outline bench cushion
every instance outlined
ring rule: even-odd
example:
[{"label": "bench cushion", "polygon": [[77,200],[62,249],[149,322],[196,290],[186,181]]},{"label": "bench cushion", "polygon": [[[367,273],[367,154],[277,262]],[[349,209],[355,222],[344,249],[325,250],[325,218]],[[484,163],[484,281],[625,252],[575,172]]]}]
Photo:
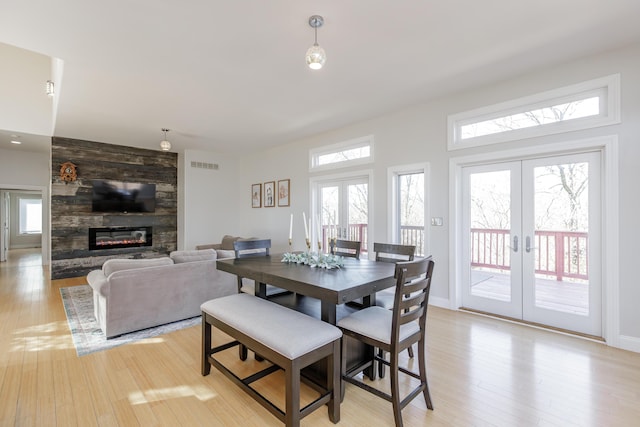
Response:
[{"label": "bench cushion", "polygon": [[342,336],[341,331],[333,325],[293,310],[254,296],[242,293],[219,298],[205,302],[201,306],[201,310],[282,355],[292,360],[334,341]]}]

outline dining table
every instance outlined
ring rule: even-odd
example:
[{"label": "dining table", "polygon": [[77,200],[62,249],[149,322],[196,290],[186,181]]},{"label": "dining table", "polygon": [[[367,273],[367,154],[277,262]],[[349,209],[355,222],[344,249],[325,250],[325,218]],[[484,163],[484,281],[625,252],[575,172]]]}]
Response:
[{"label": "dining table", "polygon": [[[358,309],[351,307],[347,303],[361,298],[363,307],[376,305],[376,292],[394,286],[396,282],[394,278],[395,264],[365,259],[345,258],[343,267],[329,269],[301,264],[283,262],[283,254],[272,254],[267,256],[221,259],[217,260],[217,269],[255,281],[255,296],[263,298],[267,297],[267,285],[290,291],[287,295],[282,295],[267,298],[276,303],[281,304],[313,316],[319,316],[321,320],[335,325],[340,318]],[[363,360],[372,360],[374,349],[354,341],[349,344],[349,355],[347,359],[347,368],[358,365]],[[366,372],[371,379],[375,379],[375,370],[372,365]]]},{"label": "dining table", "polygon": [[255,295],[262,298],[267,298],[267,284],[289,291],[295,294],[309,297],[320,301],[320,319],[334,325],[337,321],[337,307],[348,302],[362,298],[364,307],[375,305],[375,292],[394,286],[395,264],[364,259],[345,258],[343,267],[329,269],[318,267],[312,267],[303,264],[283,262],[283,254],[274,254],[267,256],[262,256],[217,260],[217,269],[239,276],[255,280]]}]

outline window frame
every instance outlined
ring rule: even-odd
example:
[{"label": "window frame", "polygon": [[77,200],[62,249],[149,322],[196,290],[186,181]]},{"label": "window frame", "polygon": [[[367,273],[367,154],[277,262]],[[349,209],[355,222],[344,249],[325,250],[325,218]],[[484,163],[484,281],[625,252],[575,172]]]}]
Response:
[{"label": "window frame", "polygon": [[398,187],[399,183],[399,176],[414,173],[423,173],[424,177],[424,238],[422,252],[431,256],[431,250],[430,239],[431,235],[430,222],[431,215],[430,208],[430,163],[426,163],[410,164],[390,167],[387,169],[388,193],[388,213],[388,223],[387,227],[388,233],[388,241],[394,243],[400,243],[400,237],[399,233],[400,227],[399,220],[400,204]]},{"label": "window frame", "polygon": [[[345,141],[312,149],[309,152],[309,171],[313,172],[343,168],[372,163],[374,162],[374,139],[373,135],[366,136]],[[361,148],[363,147],[369,147],[369,156],[356,159],[348,160],[332,163],[320,165],[319,158],[325,155],[337,153],[353,149]]]},{"label": "window frame", "polygon": [[[620,113],[620,74],[615,74],[595,79],[516,99],[451,115],[447,117],[448,135],[448,151],[487,145],[555,134],[616,124],[621,122]],[[599,114],[529,127],[462,139],[462,127],[470,124],[477,123],[574,101],[591,98],[595,96],[599,97],[600,109]]]}]

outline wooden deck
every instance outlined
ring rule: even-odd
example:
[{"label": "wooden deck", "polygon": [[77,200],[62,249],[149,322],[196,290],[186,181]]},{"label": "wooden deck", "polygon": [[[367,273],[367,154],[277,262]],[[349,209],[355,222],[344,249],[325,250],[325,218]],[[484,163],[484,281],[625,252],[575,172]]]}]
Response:
[{"label": "wooden deck", "polygon": [[[584,315],[588,315],[589,303],[589,284],[584,281],[559,281],[552,279],[536,278],[536,305],[542,308],[558,311]],[[473,269],[471,275],[472,288],[471,292],[473,295],[503,301],[510,301],[510,276],[496,271]]]}]

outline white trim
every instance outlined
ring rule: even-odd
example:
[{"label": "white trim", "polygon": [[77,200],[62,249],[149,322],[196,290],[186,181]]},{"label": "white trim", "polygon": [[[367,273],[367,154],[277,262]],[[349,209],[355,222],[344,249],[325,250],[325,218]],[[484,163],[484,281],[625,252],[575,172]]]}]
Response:
[{"label": "white trim", "polygon": [[[620,107],[620,73],[607,76],[520,98],[451,115],[447,117],[448,139],[448,150],[454,150],[542,136],[616,124],[621,122]],[[461,127],[468,124],[532,110],[543,107],[588,97],[599,95],[601,107],[598,115],[547,124],[538,126],[469,138],[462,140],[460,133]]]},{"label": "white trim", "polygon": [[424,254],[431,254],[431,234],[429,226],[431,217],[430,206],[430,163],[426,162],[406,165],[394,166],[387,168],[387,193],[388,197],[387,210],[387,215],[388,219],[387,226],[387,239],[391,242],[399,242],[399,236],[397,236],[395,225],[397,221],[397,216],[398,210],[396,205],[397,195],[397,179],[398,175],[406,173],[418,173],[422,172],[424,175],[424,208],[425,233],[424,246],[422,249]]},{"label": "white trim", "polygon": [[[314,148],[309,151],[309,172],[318,172],[372,163],[374,162],[374,135],[369,135],[325,146]],[[370,153],[369,157],[344,161],[340,162],[322,165],[317,165],[317,158],[322,155],[335,153],[351,149],[364,147],[369,146]]]},{"label": "white trim", "polygon": [[640,338],[622,335],[618,336],[619,344],[614,346],[622,349],[640,353]]},{"label": "white trim", "polygon": [[461,267],[460,262],[462,248],[458,243],[461,239],[461,213],[462,167],[494,161],[504,161],[512,159],[520,159],[543,155],[555,155],[580,151],[598,150],[602,152],[604,166],[602,172],[603,186],[602,203],[603,209],[602,232],[603,255],[602,266],[602,290],[603,294],[602,323],[603,337],[609,346],[618,347],[622,346],[619,323],[619,259],[618,255],[619,241],[619,232],[617,222],[619,217],[618,192],[618,135],[605,136],[488,153],[450,158],[449,165],[450,196],[449,211],[450,228],[449,245],[449,308],[456,310],[461,306]]}]

